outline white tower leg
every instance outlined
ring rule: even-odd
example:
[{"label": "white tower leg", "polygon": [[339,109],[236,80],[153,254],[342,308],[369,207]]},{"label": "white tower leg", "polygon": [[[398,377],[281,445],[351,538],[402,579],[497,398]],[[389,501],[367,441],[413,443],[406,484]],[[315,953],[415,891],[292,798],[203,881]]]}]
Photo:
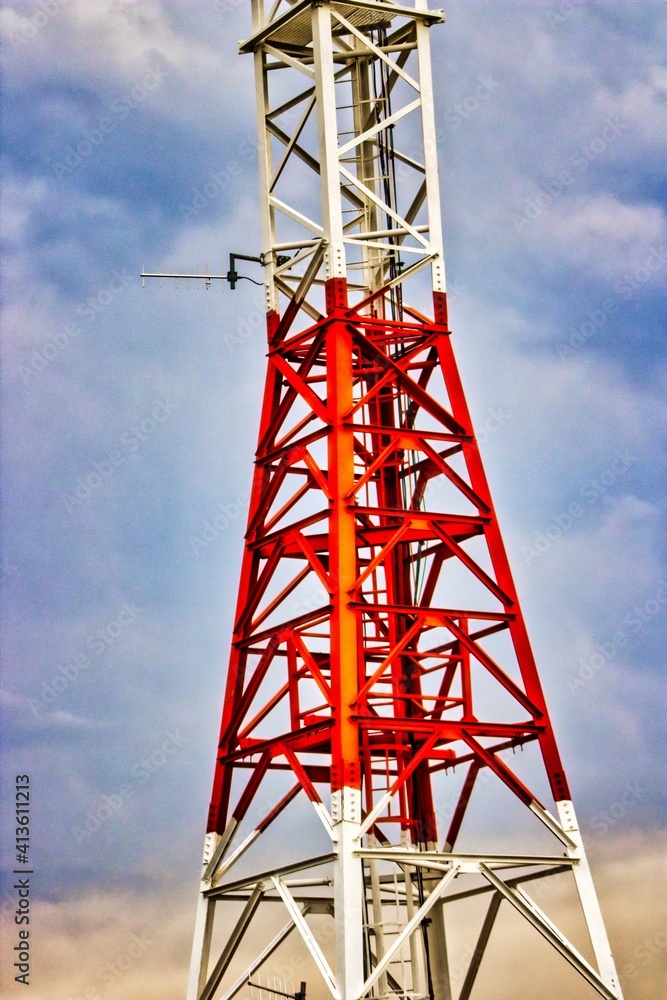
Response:
[{"label": "white tower leg", "polygon": [[363,955],[363,876],[361,859],[354,857],[354,851],[358,849],[361,811],[361,794],[358,790],[346,788],[334,793],[332,797],[332,811],[334,818],[334,831],[337,838],[334,867],[335,947],[335,972],[340,1000],[358,1000],[364,980]]},{"label": "white tower leg", "polygon": [[[202,882],[197,907],[195,926],[186,1000],[197,1000],[206,984],[207,972],[209,961],[214,916],[215,900],[204,897],[203,890],[209,886]],[[203,870],[205,871],[219,839],[218,834],[211,833],[206,836],[203,861]]]},{"label": "white tower leg", "polygon": [[621,998],[622,993],[604,922],[573,805],[570,800],[563,800],[556,804],[559,819],[564,830],[577,846],[576,851],[569,851],[570,856],[579,857],[579,863],[574,867],[573,872],[587,927],[600,975],[604,982]]}]

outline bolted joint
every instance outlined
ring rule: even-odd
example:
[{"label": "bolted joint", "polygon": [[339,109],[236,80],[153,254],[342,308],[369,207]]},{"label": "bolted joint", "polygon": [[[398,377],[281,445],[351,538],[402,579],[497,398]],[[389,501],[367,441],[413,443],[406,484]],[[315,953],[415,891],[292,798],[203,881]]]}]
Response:
[{"label": "bolted joint", "polygon": [[345,278],[330,278],[325,285],[325,296],[327,315],[337,309],[346,309],[348,305],[347,292],[347,283]]}]

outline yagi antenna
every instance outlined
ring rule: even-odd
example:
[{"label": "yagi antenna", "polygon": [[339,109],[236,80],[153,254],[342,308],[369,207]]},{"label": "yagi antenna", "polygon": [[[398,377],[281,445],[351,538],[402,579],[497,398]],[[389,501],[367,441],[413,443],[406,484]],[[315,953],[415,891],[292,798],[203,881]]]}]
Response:
[{"label": "yagi antenna", "polygon": [[[211,286],[212,281],[228,281],[232,291],[239,280],[248,280],[257,285],[262,285],[263,283],[244,275],[240,275],[236,269],[236,261],[241,260],[258,263],[262,266],[266,265],[271,254],[261,254],[257,256],[251,256],[243,254],[230,253],[229,269],[226,273],[214,274],[209,274],[207,267],[205,273],[163,272],[146,272],[143,267],[141,272],[142,282],[142,287],[145,287],[145,278],[158,278],[161,284],[162,279],[174,279],[177,287],[179,279],[198,281],[203,280],[207,291]],[[275,254],[275,262],[278,267],[287,263],[291,258],[285,255]],[[224,290],[224,283],[221,288]]]},{"label": "yagi antenna", "polygon": [[293,992],[287,992],[268,986],[264,986],[260,983],[253,983],[250,979],[246,982],[251,988],[255,988],[261,991],[290,1000],[306,1000],[306,992],[307,986],[306,982],[300,982],[300,990]]}]

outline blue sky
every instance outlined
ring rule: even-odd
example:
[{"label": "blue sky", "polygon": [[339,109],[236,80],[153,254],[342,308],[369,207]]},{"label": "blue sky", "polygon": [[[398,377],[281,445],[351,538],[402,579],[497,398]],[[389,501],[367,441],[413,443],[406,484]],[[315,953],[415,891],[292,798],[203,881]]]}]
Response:
[{"label": "blue sky", "polygon": [[[3,253],[3,752],[5,778],[28,771],[35,787],[35,855],[42,899],[66,908],[79,893],[152,892],[197,882],[264,369],[261,290],[243,281],[236,292],[140,284],[140,268],[220,268],[229,251],[260,252],[251,60],[236,56],[236,40],[247,34],[247,3],[179,3],[168,0],[58,0],[1,5],[5,60],[2,169]],[[661,59],[666,17],[661,3],[467,3],[451,0],[445,26],[432,30],[445,240],[455,343],[505,537],[582,822],[597,845],[627,836],[652,837],[665,821],[661,795],[666,585],[664,497],[667,69]],[[643,790],[611,825],[603,817],[634,782]],[[12,867],[10,819],[1,839],[5,869]],[[103,804],[121,801],[92,835]]]}]

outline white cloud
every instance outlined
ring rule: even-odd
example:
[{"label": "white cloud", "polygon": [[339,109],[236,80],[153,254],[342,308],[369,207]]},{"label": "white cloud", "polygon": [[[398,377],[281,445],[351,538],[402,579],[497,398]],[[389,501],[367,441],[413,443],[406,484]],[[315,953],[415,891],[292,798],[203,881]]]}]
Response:
[{"label": "white cloud", "polygon": [[663,149],[667,141],[667,70],[664,66],[654,65],[646,68],[645,79],[634,80],[619,92],[614,92],[606,86],[600,86],[595,95],[594,106],[601,118],[607,117],[618,118],[627,125],[633,138],[633,150],[636,156],[635,142],[639,142],[647,150],[652,149],[656,151]]},{"label": "white cloud", "polygon": [[[601,193],[595,195],[564,200],[555,204],[544,226],[539,226],[539,218],[534,230],[539,247],[550,257],[577,268],[579,272],[588,272],[612,282],[621,278],[638,265],[642,265],[664,247],[667,236],[667,218],[664,211],[655,204],[625,204],[619,197]],[[664,276],[658,263],[655,268],[656,280]]]},{"label": "white cloud", "polygon": [[109,719],[94,719],[83,717],[61,709],[55,709],[51,711],[44,705],[38,705],[37,701],[22,695],[16,695],[9,691],[0,689],[0,707],[20,715],[29,720],[31,728],[35,728],[35,722],[39,717],[39,725],[47,730],[80,731],[106,730],[114,725]]},{"label": "white cloud", "polygon": [[[165,117],[192,123],[199,118],[201,126],[209,121],[212,102],[219,114],[225,107],[228,119],[233,120],[238,102],[252,74],[251,61],[247,60],[248,79],[243,83],[234,68],[232,72],[223,46],[218,43],[224,28],[230,29],[208,6],[192,4],[184,11],[157,0],[142,0],[140,7],[141,16],[133,16],[132,5],[106,0],[68,0],[35,31],[25,25],[35,18],[26,18],[21,7],[9,3],[3,10],[0,28],[6,40],[7,72],[12,90],[28,82],[53,86],[54,82],[88,90],[113,90],[116,97],[131,94],[132,87],[139,86],[150,68],[160,67],[165,73],[166,86],[157,88],[151,96],[151,101]],[[193,103],[182,104],[183,87],[197,96]]]}]

